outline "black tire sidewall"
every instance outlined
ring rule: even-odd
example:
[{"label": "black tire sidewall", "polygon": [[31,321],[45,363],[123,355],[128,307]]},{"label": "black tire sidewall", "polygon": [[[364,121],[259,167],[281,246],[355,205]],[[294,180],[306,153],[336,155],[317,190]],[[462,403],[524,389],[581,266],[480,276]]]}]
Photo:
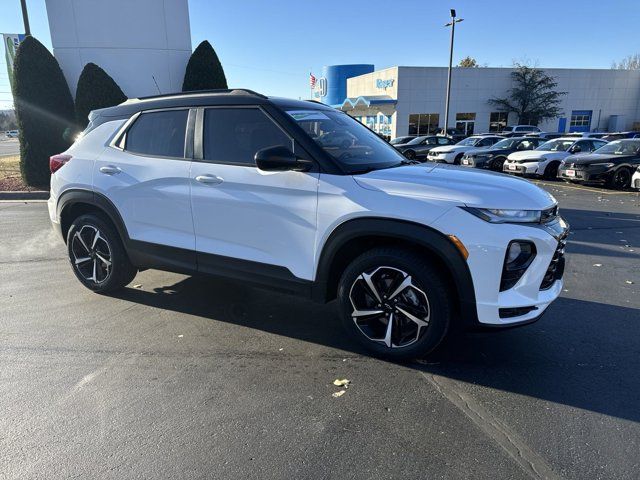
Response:
[{"label": "black tire sidewall", "polygon": [[[123,246],[120,238],[115,229],[110,222],[95,214],[84,214],[75,219],[69,229],[67,236],[67,247],[70,264],[74,273],[78,279],[84,286],[93,291],[99,293],[106,293],[121,288],[130,282],[134,277],[137,272],[130,262]],[[78,271],[73,261],[72,244],[72,239],[76,232],[86,225],[90,225],[98,229],[109,245],[111,253],[112,270],[109,278],[104,282],[99,284],[86,280]]]},{"label": "black tire sidewall", "polygon": [[[417,254],[407,250],[396,248],[382,248],[369,251],[354,260],[344,271],[338,286],[338,306],[343,327],[354,340],[376,356],[400,360],[406,360],[422,357],[434,350],[441,342],[449,329],[451,310],[450,300],[446,290],[445,285],[437,271]],[[370,340],[362,334],[353,321],[351,314],[353,309],[349,296],[350,289],[356,278],[363,272],[372,270],[380,266],[395,267],[411,275],[416,283],[426,294],[429,302],[430,310],[430,321],[426,331],[419,340],[410,346],[398,348],[391,348]]]}]

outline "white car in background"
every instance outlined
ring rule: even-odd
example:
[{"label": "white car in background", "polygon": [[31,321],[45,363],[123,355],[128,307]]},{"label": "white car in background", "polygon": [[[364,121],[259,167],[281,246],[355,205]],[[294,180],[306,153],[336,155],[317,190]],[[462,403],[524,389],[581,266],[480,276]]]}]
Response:
[{"label": "white car in background", "polygon": [[640,190],[640,166],[638,166],[635,172],[632,177],[631,183],[631,187]]},{"label": "white car in background", "polygon": [[496,135],[475,135],[464,139],[453,145],[441,146],[431,149],[427,155],[427,160],[434,162],[454,164],[459,164],[464,153],[472,149],[480,149],[488,147],[503,139],[503,137]]},{"label": "white car in background", "polygon": [[573,154],[580,153],[589,153],[599,148],[608,142],[595,138],[567,137],[563,137],[555,139],[549,140],[533,150],[520,151],[512,153],[508,156],[503,166],[503,171],[507,173],[526,176],[532,176],[541,177],[547,179],[556,179],[559,165],[565,158]]}]

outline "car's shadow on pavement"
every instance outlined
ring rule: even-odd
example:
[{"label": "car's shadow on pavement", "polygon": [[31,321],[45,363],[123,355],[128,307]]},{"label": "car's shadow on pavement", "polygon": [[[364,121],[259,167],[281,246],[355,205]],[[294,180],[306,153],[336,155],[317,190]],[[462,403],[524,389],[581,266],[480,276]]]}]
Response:
[{"label": "car's shadow on pavement", "polygon": [[[407,367],[468,383],[528,396],[638,422],[640,418],[637,395],[640,378],[640,320],[637,309],[579,300],[559,298],[537,324],[501,332],[457,334],[449,339],[425,361],[406,363]],[[166,310],[194,315],[214,321],[229,323],[362,355],[367,354],[344,334],[333,304],[319,305],[306,300],[250,288],[234,283],[205,278],[189,277],[175,284],[149,291],[129,287],[116,294],[117,298]]]}]

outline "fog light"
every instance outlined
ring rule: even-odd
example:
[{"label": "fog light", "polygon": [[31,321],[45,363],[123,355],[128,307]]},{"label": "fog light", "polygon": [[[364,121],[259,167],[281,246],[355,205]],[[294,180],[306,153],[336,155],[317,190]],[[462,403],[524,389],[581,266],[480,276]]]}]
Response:
[{"label": "fog light", "polygon": [[500,291],[508,290],[514,286],[520,279],[535,257],[536,252],[534,243],[527,241],[518,240],[510,242],[505,257],[500,288]]}]

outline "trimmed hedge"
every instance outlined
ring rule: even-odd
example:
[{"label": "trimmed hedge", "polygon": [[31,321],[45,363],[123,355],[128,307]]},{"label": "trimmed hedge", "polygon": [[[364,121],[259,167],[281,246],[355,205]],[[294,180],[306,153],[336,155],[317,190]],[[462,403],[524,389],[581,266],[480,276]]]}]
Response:
[{"label": "trimmed hedge", "polygon": [[93,63],[88,63],[84,67],[79,78],[76,92],[75,107],[76,123],[83,129],[87,126],[89,113],[93,110],[114,106],[124,102],[127,98],[115,81],[101,68]]},{"label": "trimmed hedge", "polygon": [[28,35],[19,45],[14,62],[14,73],[13,94],[19,132],[20,148],[20,167],[23,180],[28,185],[41,188],[48,188],[50,179],[49,156],[65,151],[71,144],[76,131],[74,123],[74,105],[68,86],[56,59],[38,40]]},{"label": "trimmed hedge", "polygon": [[184,92],[197,90],[220,89],[226,89],[228,88],[225,74],[217,55],[209,42],[205,41],[201,42],[192,54],[188,62],[185,73],[182,90]]}]

